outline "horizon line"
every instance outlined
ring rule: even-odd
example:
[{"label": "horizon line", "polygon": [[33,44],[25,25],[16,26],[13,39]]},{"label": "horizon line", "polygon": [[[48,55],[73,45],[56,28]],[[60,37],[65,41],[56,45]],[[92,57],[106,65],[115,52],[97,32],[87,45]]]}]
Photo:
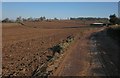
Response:
[{"label": "horizon line", "polygon": [[47,18],[46,16],[34,17],[25,17],[19,16],[13,19],[13,18],[6,17],[1,19],[0,20],[3,20],[7,18],[11,20],[15,20],[19,17],[23,18],[21,19],[26,19],[30,18],[35,19],[42,17],[45,17],[47,19],[54,19],[55,18],[60,19],[64,19],[77,18],[110,18],[108,17],[103,17],[91,16],[82,16],[74,17],[70,17],[58,18],[60,17]]}]

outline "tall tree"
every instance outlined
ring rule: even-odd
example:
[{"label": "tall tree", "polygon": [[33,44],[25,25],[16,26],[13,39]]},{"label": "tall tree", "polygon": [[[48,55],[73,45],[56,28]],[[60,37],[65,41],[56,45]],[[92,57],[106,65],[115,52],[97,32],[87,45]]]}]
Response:
[{"label": "tall tree", "polygon": [[109,16],[110,20],[109,20],[111,24],[116,25],[114,24],[118,24],[119,20],[114,13],[113,15],[111,15]]},{"label": "tall tree", "polygon": [[20,23],[22,21],[22,17],[20,16],[16,18],[16,22]]},{"label": "tall tree", "polygon": [[5,19],[1,21],[3,22],[10,22],[9,19],[10,18],[5,18]]}]

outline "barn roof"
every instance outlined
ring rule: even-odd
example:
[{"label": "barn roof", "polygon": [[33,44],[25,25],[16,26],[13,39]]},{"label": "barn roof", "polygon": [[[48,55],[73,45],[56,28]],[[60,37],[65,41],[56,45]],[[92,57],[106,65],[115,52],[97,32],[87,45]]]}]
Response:
[{"label": "barn roof", "polygon": [[104,24],[102,23],[92,23],[95,24]]}]

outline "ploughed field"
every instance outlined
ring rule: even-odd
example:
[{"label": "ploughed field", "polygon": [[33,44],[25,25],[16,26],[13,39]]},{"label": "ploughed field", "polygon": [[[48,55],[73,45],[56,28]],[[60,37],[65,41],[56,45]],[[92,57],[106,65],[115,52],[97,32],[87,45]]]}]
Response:
[{"label": "ploughed field", "polygon": [[[3,31],[2,35],[3,39],[2,37],[2,57],[3,57],[2,62],[2,72],[3,76],[31,76],[33,72],[37,69],[37,67],[41,65],[45,62],[46,62],[48,58],[46,57],[52,55],[52,52],[49,50],[48,49],[64,40],[69,36],[71,36],[71,35],[75,37],[78,33],[82,33],[86,28],[84,28],[84,22],[78,21],[43,21],[41,22],[24,22],[23,24],[15,23],[3,23],[2,26],[3,28],[2,33]],[[86,23],[88,24],[92,22],[93,21]]]}]

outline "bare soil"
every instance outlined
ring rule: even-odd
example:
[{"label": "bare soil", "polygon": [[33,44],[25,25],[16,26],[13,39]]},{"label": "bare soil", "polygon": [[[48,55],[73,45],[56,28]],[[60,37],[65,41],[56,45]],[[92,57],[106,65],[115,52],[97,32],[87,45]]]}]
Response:
[{"label": "bare soil", "polygon": [[[70,35],[76,36],[76,34],[81,33],[89,27],[85,27],[84,29],[84,25],[82,25],[76,21],[67,21],[69,22],[63,21],[55,21],[48,23],[50,22],[43,22],[25,22],[24,25],[23,25],[16,23],[3,23],[2,28],[3,33],[2,34],[2,58],[3,56],[2,63],[2,72],[3,76],[31,76],[33,72],[37,67],[41,65],[45,62],[46,62],[48,58],[46,57],[52,55],[52,52],[47,49],[57,44],[68,37]],[[34,28],[34,26],[37,26],[37,28]],[[75,27],[78,26],[80,27]],[[63,28],[60,28],[61,27]]]},{"label": "bare soil", "polygon": [[[105,33],[106,32],[100,32],[106,28],[102,27],[98,28],[88,26],[88,24],[93,22],[94,21],[90,21],[85,24],[84,22],[78,21],[71,21],[66,20],[62,21],[51,21],[31,22],[24,22],[23,25],[16,23],[3,23],[2,27],[3,31],[2,36],[2,58],[3,56],[2,63],[2,75],[5,76],[31,76],[38,66],[42,65],[44,63],[48,60],[48,56],[52,56],[52,51],[48,50],[48,49],[64,40],[65,39],[72,34],[75,38],[78,34],[78,38],[77,38],[75,43],[65,52],[67,53],[63,59],[63,60],[58,68],[53,74],[55,76],[101,76],[118,75],[117,72],[118,72],[117,68],[118,66],[117,62],[120,60],[116,59],[120,56],[116,55],[120,52],[119,48],[116,43],[109,38]],[[115,69],[115,71],[111,72],[108,71]]]}]

